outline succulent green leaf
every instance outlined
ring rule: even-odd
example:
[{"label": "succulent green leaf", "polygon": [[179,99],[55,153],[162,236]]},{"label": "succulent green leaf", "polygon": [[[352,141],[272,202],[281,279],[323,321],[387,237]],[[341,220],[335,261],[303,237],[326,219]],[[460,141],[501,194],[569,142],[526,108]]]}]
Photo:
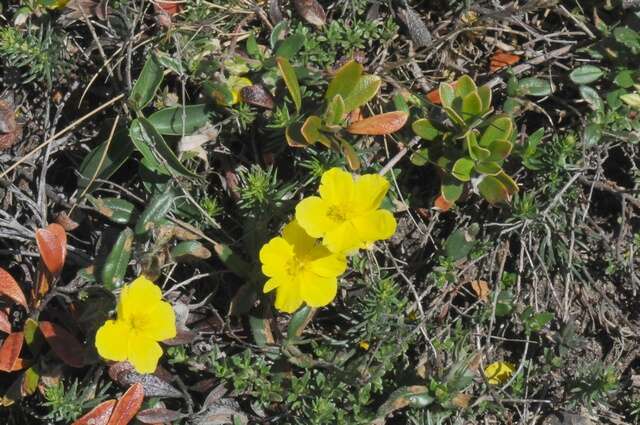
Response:
[{"label": "succulent green leaf", "polygon": [[280,43],[277,48],[275,54],[276,57],[281,57],[286,59],[290,59],[298,53],[303,46],[306,40],[305,34],[300,33],[295,33]]},{"label": "succulent green leaf", "polygon": [[484,162],[479,162],[475,164],[475,169],[478,173],[482,174],[493,175],[497,175],[503,169],[496,162],[488,161],[482,161]]},{"label": "succulent green leaf", "polygon": [[414,133],[423,139],[430,141],[435,140],[439,136],[440,132],[437,128],[435,128],[430,120],[426,119],[420,119],[412,122],[412,129]]},{"label": "succulent green leaf", "polygon": [[177,262],[190,262],[207,259],[211,257],[211,253],[200,241],[184,241],[179,243],[174,247],[172,248],[170,253],[172,258]]},{"label": "succulent green leaf", "polygon": [[455,88],[455,95],[458,97],[465,97],[472,93],[476,92],[477,88],[475,83],[472,78],[467,75],[463,75],[465,76],[460,77],[457,82]]},{"label": "succulent green leaf", "polygon": [[479,141],[480,146],[485,147],[489,147],[494,141],[499,140],[505,141],[510,140],[514,126],[513,121],[509,116],[504,115],[498,116],[490,121]]},{"label": "succulent green leaf", "polygon": [[344,101],[341,95],[337,94],[329,102],[325,111],[324,118],[325,122],[329,125],[339,125],[342,121],[343,117],[345,113],[345,108]]},{"label": "succulent green leaf", "polygon": [[329,101],[333,99],[336,95],[340,95],[344,100],[347,96],[356,85],[363,71],[363,66],[355,60],[352,60],[339,68],[329,85],[325,94],[325,100]]},{"label": "succulent green leaf", "polygon": [[100,213],[114,222],[120,224],[128,224],[130,221],[132,216],[136,210],[134,205],[129,201],[119,198],[110,197],[100,198],[89,197],[89,199],[94,206]]},{"label": "succulent green leaf", "polygon": [[477,89],[477,92],[481,100],[482,108],[481,112],[483,116],[490,111],[491,107],[492,97],[492,91],[488,86],[484,85]]},{"label": "succulent green leaf", "polygon": [[[91,185],[88,192],[95,189],[100,184],[95,182],[96,179],[105,180],[112,176],[129,158],[134,150],[134,146],[127,134],[126,129],[116,130],[110,144],[106,140],[89,152],[82,162],[79,168],[78,186],[81,191]],[[108,151],[105,153],[108,145]]]},{"label": "succulent green leaf", "polygon": [[538,97],[542,97],[550,95],[553,93],[553,88],[551,84],[546,80],[541,79],[539,78],[531,77],[520,80],[518,84],[518,91],[519,95],[524,96],[528,95]]},{"label": "succulent green leaf", "polygon": [[375,96],[378,92],[382,82],[380,77],[372,75],[364,75],[359,78],[353,88],[344,99],[345,112],[348,113],[365,104]]},{"label": "succulent green leaf", "polygon": [[166,216],[166,214],[172,209],[174,198],[174,193],[170,189],[154,196],[148,204],[147,208],[143,211],[138,220],[135,227],[135,231],[136,235],[143,235],[147,232]]},{"label": "succulent green leaf", "polygon": [[410,160],[414,165],[418,166],[422,166],[426,164],[429,160],[429,152],[427,148],[422,148],[412,153],[411,157],[410,155]]},{"label": "succulent green leaf", "polygon": [[314,309],[310,308],[309,306],[305,305],[293,314],[287,328],[287,339],[292,341],[301,335],[304,328],[309,322],[312,318],[314,313]]},{"label": "succulent green leaf", "polygon": [[604,103],[602,99],[599,95],[597,91],[591,87],[587,86],[580,86],[579,90],[581,95],[583,99],[589,103],[592,108],[597,111],[603,110],[604,106]]},{"label": "succulent green leaf", "polygon": [[[460,126],[465,126],[465,122],[460,114],[453,108],[447,107],[443,107],[444,110],[453,123]],[[455,100],[454,103],[456,103]]]},{"label": "succulent green leaf", "polygon": [[457,160],[454,164],[452,170],[452,175],[461,181],[465,182],[471,180],[471,174],[473,170],[474,166],[474,161],[468,158],[464,158],[464,157]]},{"label": "succulent green leaf", "polygon": [[460,111],[461,115],[465,122],[469,122],[480,116],[482,112],[482,101],[478,93],[474,91],[462,98],[462,105]]},{"label": "succulent green leaf", "polygon": [[451,107],[456,96],[455,91],[452,85],[448,83],[441,83],[439,87],[439,94],[442,106],[446,108]]},{"label": "succulent green leaf", "polygon": [[486,159],[489,161],[501,161],[505,159],[512,151],[513,145],[510,141],[500,140],[495,140],[489,147],[490,155]]},{"label": "succulent green leaf", "polygon": [[463,192],[464,185],[457,180],[447,175],[443,179],[441,186],[441,193],[444,199],[450,203],[455,203],[459,199]]},{"label": "succulent green leaf", "polygon": [[316,143],[316,142],[320,142],[326,146],[331,148],[331,143],[327,136],[320,131],[323,127],[322,120],[319,116],[312,115],[307,118],[305,122],[301,128],[301,133],[308,144],[312,145]]},{"label": "succulent green leaf", "polygon": [[470,157],[474,160],[484,160],[490,155],[490,151],[478,145],[477,136],[477,131],[473,130],[469,131],[465,134],[465,141],[466,147]]},{"label": "succulent green leaf", "polygon": [[479,183],[478,188],[482,196],[491,204],[495,204],[507,201],[509,198],[509,192],[505,186],[497,177],[489,175],[485,175],[481,182]]}]

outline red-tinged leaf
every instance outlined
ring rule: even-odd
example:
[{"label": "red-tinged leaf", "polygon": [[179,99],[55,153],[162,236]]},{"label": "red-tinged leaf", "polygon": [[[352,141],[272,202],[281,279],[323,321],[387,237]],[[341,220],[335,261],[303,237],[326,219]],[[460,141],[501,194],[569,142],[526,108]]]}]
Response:
[{"label": "red-tinged leaf", "polygon": [[36,240],[42,261],[49,272],[55,275],[59,274],[63,267],[66,255],[66,234],[61,226],[56,223],[52,223],[45,229],[38,229],[36,232]]},{"label": "red-tinged leaf", "polygon": [[79,419],[75,421],[72,425],[107,425],[116,404],[116,400],[111,399],[101,403],[85,415]]},{"label": "red-tinged leaf", "polygon": [[8,335],[5,339],[0,347],[0,371],[9,372],[13,371],[20,354],[24,340],[23,332],[16,332]]},{"label": "red-tinged leaf", "polygon": [[69,366],[79,368],[84,366],[84,348],[73,335],[63,328],[56,324],[46,321],[41,321],[39,324],[39,329],[55,354],[64,362]]},{"label": "red-tinged leaf", "polygon": [[445,212],[449,210],[454,204],[454,203],[448,201],[441,195],[436,198],[436,199],[434,203],[434,207],[440,211]]},{"label": "red-tinged leaf", "polygon": [[164,408],[149,408],[151,409],[146,409],[139,412],[136,417],[137,420],[145,424],[151,424],[170,423],[186,417],[186,415],[180,412],[171,410]]},{"label": "red-tinged leaf", "polygon": [[352,123],[347,129],[348,133],[363,135],[384,135],[394,133],[403,127],[408,119],[408,115],[406,112],[398,111],[391,112],[377,115]]},{"label": "red-tinged leaf", "polygon": [[10,334],[12,329],[11,323],[9,321],[6,313],[2,311],[0,311],[0,331]]},{"label": "red-tinged leaf", "polygon": [[[426,95],[427,98],[431,103],[439,105],[442,103],[441,100],[440,96],[439,89],[435,89],[430,92]],[[457,81],[453,81],[455,82],[450,83],[450,86],[455,89],[456,85],[457,85]]]},{"label": "red-tinged leaf", "polygon": [[274,101],[271,95],[262,85],[258,84],[253,85],[244,87],[240,90],[243,101],[246,103],[266,108],[267,109],[273,109],[274,105]]},{"label": "red-tinged leaf", "polygon": [[130,363],[126,362],[120,362],[112,364],[108,371],[110,377],[120,385],[124,387],[129,386],[135,383],[141,383],[144,389],[144,394],[148,397],[162,397],[179,398],[184,395],[174,387],[169,384],[168,382],[153,374],[140,374],[135,371]]},{"label": "red-tinged leaf", "polygon": [[297,12],[304,20],[313,25],[317,27],[322,27],[326,22],[326,13],[321,5],[315,0],[293,0],[294,6]]},{"label": "red-tinged leaf", "polygon": [[114,409],[111,417],[107,425],[127,425],[136,415],[142,405],[144,398],[144,390],[142,384],[138,383],[135,383],[128,389],[118,401]]},{"label": "red-tinged leaf", "polygon": [[17,124],[15,117],[15,111],[11,103],[0,99],[0,150],[8,149],[13,146],[20,138],[22,134],[21,126]]},{"label": "red-tinged leaf", "polygon": [[492,73],[504,67],[510,66],[516,64],[521,60],[520,56],[500,51],[499,51],[491,57],[490,62],[490,69]]},{"label": "red-tinged leaf", "polygon": [[22,290],[18,284],[12,276],[8,272],[1,268],[0,269],[0,294],[4,295],[10,298],[27,309],[27,302],[24,294]]},{"label": "red-tinged leaf", "polygon": [[166,12],[171,16],[176,14],[180,12],[182,5],[180,2],[174,1],[157,1],[157,3],[156,3],[158,7]]}]

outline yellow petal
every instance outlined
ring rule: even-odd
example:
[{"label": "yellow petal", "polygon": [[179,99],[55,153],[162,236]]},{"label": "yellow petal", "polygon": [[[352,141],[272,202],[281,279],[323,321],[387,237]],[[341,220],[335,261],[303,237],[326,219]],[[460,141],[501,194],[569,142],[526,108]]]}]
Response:
[{"label": "yellow petal", "polygon": [[296,220],[294,220],[286,225],[283,231],[283,236],[286,241],[294,247],[295,255],[298,256],[302,256],[311,251],[316,243],[316,239],[307,234],[303,228],[299,224]]},{"label": "yellow petal", "polygon": [[138,373],[144,374],[153,373],[156,369],[159,358],[162,356],[162,350],[159,344],[153,340],[137,333],[135,333],[130,336],[128,347],[128,360],[134,367]]},{"label": "yellow petal", "polygon": [[326,201],[328,204],[338,206],[351,206],[354,190],[354,182],[351,174],[338,168],[332,168],[323,174],[319,190],[322,199]]},{"label": "yellow petal", "polygon": [[176,336],[176,322],[174,310],[168,302],[161,301],[148,306],[148,312],[143,326],[137,331],[147,337],[156,341],[161,341],[173,338]]},{"label": "yellow petal", "polygon": [[267,293],[279,287],[282,283],[282,281],[274,278],[271,278],[266,282],[263,289],[263,293]]},{"label": "yellow petal", "polygon": [[144,311],[150,304],[160,301],[162,297],[161,289],[148,279],[142,276],[134,280],[131,284],[127,285],[122,289],[118,306],[118,319],[123,319],[125,320],[140,311]]},{"label": "yellow petal", "polygon": [[515,366],[511,363],[498,361],[491,364],[486,367],[484,371],[485,376],[487,380],[490,385],[497,385],[506,382],[513,374],[515,370]]},{"label": "yellow petal", "polygon": [[336,226],[324,235],[323,242],[328,249],[333,253],[341,254],[342,253],[348,253],[358,248],[362,245],[363,241],[360,237],[357,231],[351,222],[346,222],[337,226]]},{"label": "yellow petal", "polygon": [[298,309],[302,304],[303,301],[300,294],[299,284],[296,280],[279,286],[276,292],[275,307],[279,310],[288,313],[292,313]]},{"label": "yellow petal", "polygon": [[314,260],[309,265],[309,271],[321,277],[336,277],[344,272],[346,268],[346,259],[341,255],[334,254],[332,255],[325,255]]},{"label": "yellow petal", "polygon": [[389,183],[385,178],[377,174],[369,174],[359,177],[355,182],[354,191],[353,210],[359,212],[363,212],[377,209],[382,202],[389,188]]},{"label": "yellow petal", "polygon": [[331,229],[336,224],[328,217],[329,204],[322,199],[315,196],[311,196],[300,201],[296,207],[296,220],[303,229],[312,237],[318,238],[323,236],[327,230]]},{"label": "yellow petal", "polygon": [[353,219],[352,222],[363,244],[369,244],[376,241],[389,239],[396,231],[397,224],[393,215],[390,211],[380,209],[364,214]]},{"label": "yellow petal", "polygon": [[306,272],[301,288],[302,299],[311,307],[320,307],[328,305],[335,299],[337,292],[337,279],[334,277],[323,277]]},{"label": "yellow petal", "polygon": [[128,326],[122,321],[108,320],[99,328],[96,334],[95,343],[98,353],[102,357],[109,360],[118,361],[123,361],[127,358],[129,334],[130,334]]},{"label": "yellow petal", "polygon": [[262,247],[259,254],[259,257],[262,264],[262,272],[267,276],[271,277],[286,274],[287,264],[294,255],[293,248],[283,237],[275,237]]}]

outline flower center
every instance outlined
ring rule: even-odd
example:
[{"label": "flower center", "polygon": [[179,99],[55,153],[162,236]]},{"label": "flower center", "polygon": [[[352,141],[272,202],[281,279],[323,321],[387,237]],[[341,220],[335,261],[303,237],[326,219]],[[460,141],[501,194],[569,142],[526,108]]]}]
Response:
[{"label": "flower center", "polygon": [[149,318],[147,315],[143,314],[135,314],[130,317],[128,322],[132,330],[137,331],[141,331],[146,328],[149,323]]},{"label": "flower center", "polygon": [[346,221],[347,216],[347,212],[345,208],[344,207],[336,206],[330,206],[327,212],[327,216],[333,221],[337,223],[343,222]]}]

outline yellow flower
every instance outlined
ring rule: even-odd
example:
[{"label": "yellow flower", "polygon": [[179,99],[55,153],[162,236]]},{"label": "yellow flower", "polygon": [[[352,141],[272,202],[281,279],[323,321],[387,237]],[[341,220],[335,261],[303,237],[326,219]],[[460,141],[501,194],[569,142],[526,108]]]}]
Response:
[{"label": "yellow flower", "polygon": [[346,259],[341,255],[333,254],[304,231],[295,220],[285,226],[281,237],[274,237],[260,249],[259,257],[262,264],[262,272],[270,278],[266,283],[263,289],[264,293],[276,290],[275,308],[284,312],[291,313],[297,310],[303,302],[312,307],[320,307],[331,303],[337,292],[337,276],[343,273],[346,267]]},{"label": "yellow flower", "polygon": [[496,385],[501,384],[507,381],[513,374],[515,370],[515,366],[511,363],[498,361],[491,364],[486,367],[484,371],[484,374],[487,380],[490,385]]},{"label": "yellow flower", "polygon": [[222,106],[231,106],[237,104],[241,99],[241,90],[245,87],[251,86],[253,82],[247,78],[233,75],[227,79],[226,83],[226,87],[231,95],[231,99],[226,99],[224,94],[220,91],[214,92],[213,96],[218,104]]},{"label": "yellow flower", "polygon": [[117,307],[117,320],[107,320],[97,331],[95,343],[99,354],[106,359],[116,361],[128,360],[139,373],[151,373],[155,371],[158,361],[162,354],[162,349],[157,342],[176,337],[175,314],[171,305],[163,300],[160,288],[144,277],[140,277],[122,289]]},{"label": "yellow flower", "polygon": [[379,208],[389,188],[389,184],[383,177],[376,174],[367,174],[354,179],[350,173],[337,168],[332,168],[323,174],[319,190],[320,196],[312,196],[304,199],[296,206],[296,219],[308,234],[317,238],[323,238],[323,242],[331,252],[348,252],[369,246],[376,241],[390,238],[396,231],[396,220],[391,212]]}]

